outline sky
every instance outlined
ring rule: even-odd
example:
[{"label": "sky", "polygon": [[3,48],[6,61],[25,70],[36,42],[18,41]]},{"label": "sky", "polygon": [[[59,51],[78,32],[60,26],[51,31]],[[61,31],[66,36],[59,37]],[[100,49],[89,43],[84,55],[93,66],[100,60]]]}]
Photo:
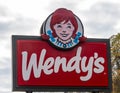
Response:
[{"label": "sky", "polygon": [[12,41],[11,40],[11,36],[14,35],[40,36],[40,28],[42,24],[50,14],[59,8],[66,8],[70,10],[81,19],[82,22],[84,27],[84,33],[87,38],[109,38],[113,35],[115,35],[120,32],[120,0],[0,0],[0,93],[20,93],[18,92],[12,92],[12,49],[11,45]]}]

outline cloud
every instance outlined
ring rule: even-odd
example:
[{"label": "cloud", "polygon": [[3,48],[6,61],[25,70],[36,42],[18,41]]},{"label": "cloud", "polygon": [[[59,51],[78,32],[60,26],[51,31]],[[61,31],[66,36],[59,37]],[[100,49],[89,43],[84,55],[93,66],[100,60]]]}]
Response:
[{"label": "cloud", "polygon": [[1,32],[0,37],[0,45],[1,43],[0,49],[1,53],[0,51],[0,92],[3,93],[9,93],[13,90],[11,90],[12,83],[11,78],[12,78],[11,74],[12,76],[11,70],[12,68],[11,64],[12,66],[11,57],[12,57],[11,54],[12,54],[11,51],[11,35],[34,35],[38,33],[39,36],[39,31],[40,27],[37,20],[31,19],[32,18],[27,18],[21,15],[16,15],[11,13],[8,8],[3,7],[5,6],[0,6],[0,34]]},{"label": "cloud", "polygon": [[15,15],[10,13],[8,9],[5,8],[0,6],[0,33],[3,33],[1,34],[0,35],[0,40],[2,40],[6,38],[7,37],[9,36],[7,35],[15,34],[19,34],[17,35],[22,34],[23,34],[23,35],[27,33],[27,34],[29,33],[33,35],[33,32],[31,32],[37,28],[38,30],[38,34],[39,32],[39,30],[40,26],[38,29],[38,21],[30,18],[27,18],[21,15]]},{"label": "cloud", "polygon": [[10,66],[11,62],[9,58],[4,58],[2,59],[1,59],[0,63],[1,61],[0,66],[0,92],[4,93],[8,93],[6,92],[10,91],[11,84],[10,80],[11,82],[11,72],[10,68],[11,64]]},{"label": "cloud", "polygon": [[120,11],[119,13],[120,9],[120,4],[112,3],[100,2],[102,3],[97,3],[90,7],[90,9],[82,12],[84,16],[85,19],[84,20],[85,26],[84,24],[85,29],[85,33],[86,33],[91,37],[103,37],[107,38],[105,37],[109,38],[112,35],[118,33],[115,27],[119,22],[120,21],[119,17],[120,15]]},{"label": "cloud", "polygon": [[[71,0],[63,0],[65,1],[57,0],[56,1],[52,0],[49,4],[48,7],[49,12],[50,11],[54,10],[53,11],[57,9],[58,8],[66,8],[72,10],[76,10],[78,4],[79,4],[77,0],[69,1]],[[80,0],[82,1],[84,0]],[[52,6],[52,7],[51,8],[51,6]]]},{"label": "cloud", "polygon": [[11,18],[9,14],[9,13],[5,7],[1,6],[0,7],[0,32],[4,33],[4,30],[9,29],[7,27],[9,26],[5,27],[3,26],[8,23],[5,22],[9,22],[11,19]]},{"label": "cloud", "polygon": [[0,33],[2,33],[2,35],[5,34],[3,35],[7,34],[11,34],[9,33],[13,34],[11,33],[16,34],[23,34],[23,36],[26,32],[28,32],[26,33],[31,32],[35,29],[36,29],[36,28],[35,24],[36,26],[38,22],[37,21],[35,22],[34,20],[21,17],[14,17],[14,20],[12,20],[4,22],[0,22]]}]

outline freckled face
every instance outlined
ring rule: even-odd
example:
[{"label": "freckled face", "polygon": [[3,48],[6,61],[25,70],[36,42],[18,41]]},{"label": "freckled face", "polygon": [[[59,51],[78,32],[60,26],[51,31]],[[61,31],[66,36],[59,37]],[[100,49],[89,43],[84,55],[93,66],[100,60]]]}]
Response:
[{"label": "freckled face", "polygon": [[75,28],[74,28],[73,24],[69,21],[65,23],[65,21],[60,22],[62,23],[56,24],[53,26],[57,35],[61,40],[65,41],[71,38],[72,35]]}]

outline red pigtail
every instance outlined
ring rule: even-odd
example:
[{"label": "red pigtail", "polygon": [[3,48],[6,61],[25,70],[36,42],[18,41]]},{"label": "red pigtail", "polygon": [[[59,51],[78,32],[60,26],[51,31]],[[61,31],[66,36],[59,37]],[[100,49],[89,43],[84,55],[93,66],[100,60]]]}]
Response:
[{"label": "red pigtail", "polygon": [[49,36],[44,34],[41,34],[42,39],[45,40],[49,40]]},{"label": "red pigtail", "polygon": [[87,39],[87,37],[83,36],[79,38],[80,42],[85,42]]}]

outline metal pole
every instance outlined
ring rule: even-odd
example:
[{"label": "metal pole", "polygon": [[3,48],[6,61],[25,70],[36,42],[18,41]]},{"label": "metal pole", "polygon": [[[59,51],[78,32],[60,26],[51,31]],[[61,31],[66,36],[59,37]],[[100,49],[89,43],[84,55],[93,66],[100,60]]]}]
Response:
[{"label": "metal pole", "polygon": [[91,93],[99,93],[99,91],[94,91]]},{"label": "metal pole", "polygon": [[32,93],[32,91],[26,91],[26,93]]}]

